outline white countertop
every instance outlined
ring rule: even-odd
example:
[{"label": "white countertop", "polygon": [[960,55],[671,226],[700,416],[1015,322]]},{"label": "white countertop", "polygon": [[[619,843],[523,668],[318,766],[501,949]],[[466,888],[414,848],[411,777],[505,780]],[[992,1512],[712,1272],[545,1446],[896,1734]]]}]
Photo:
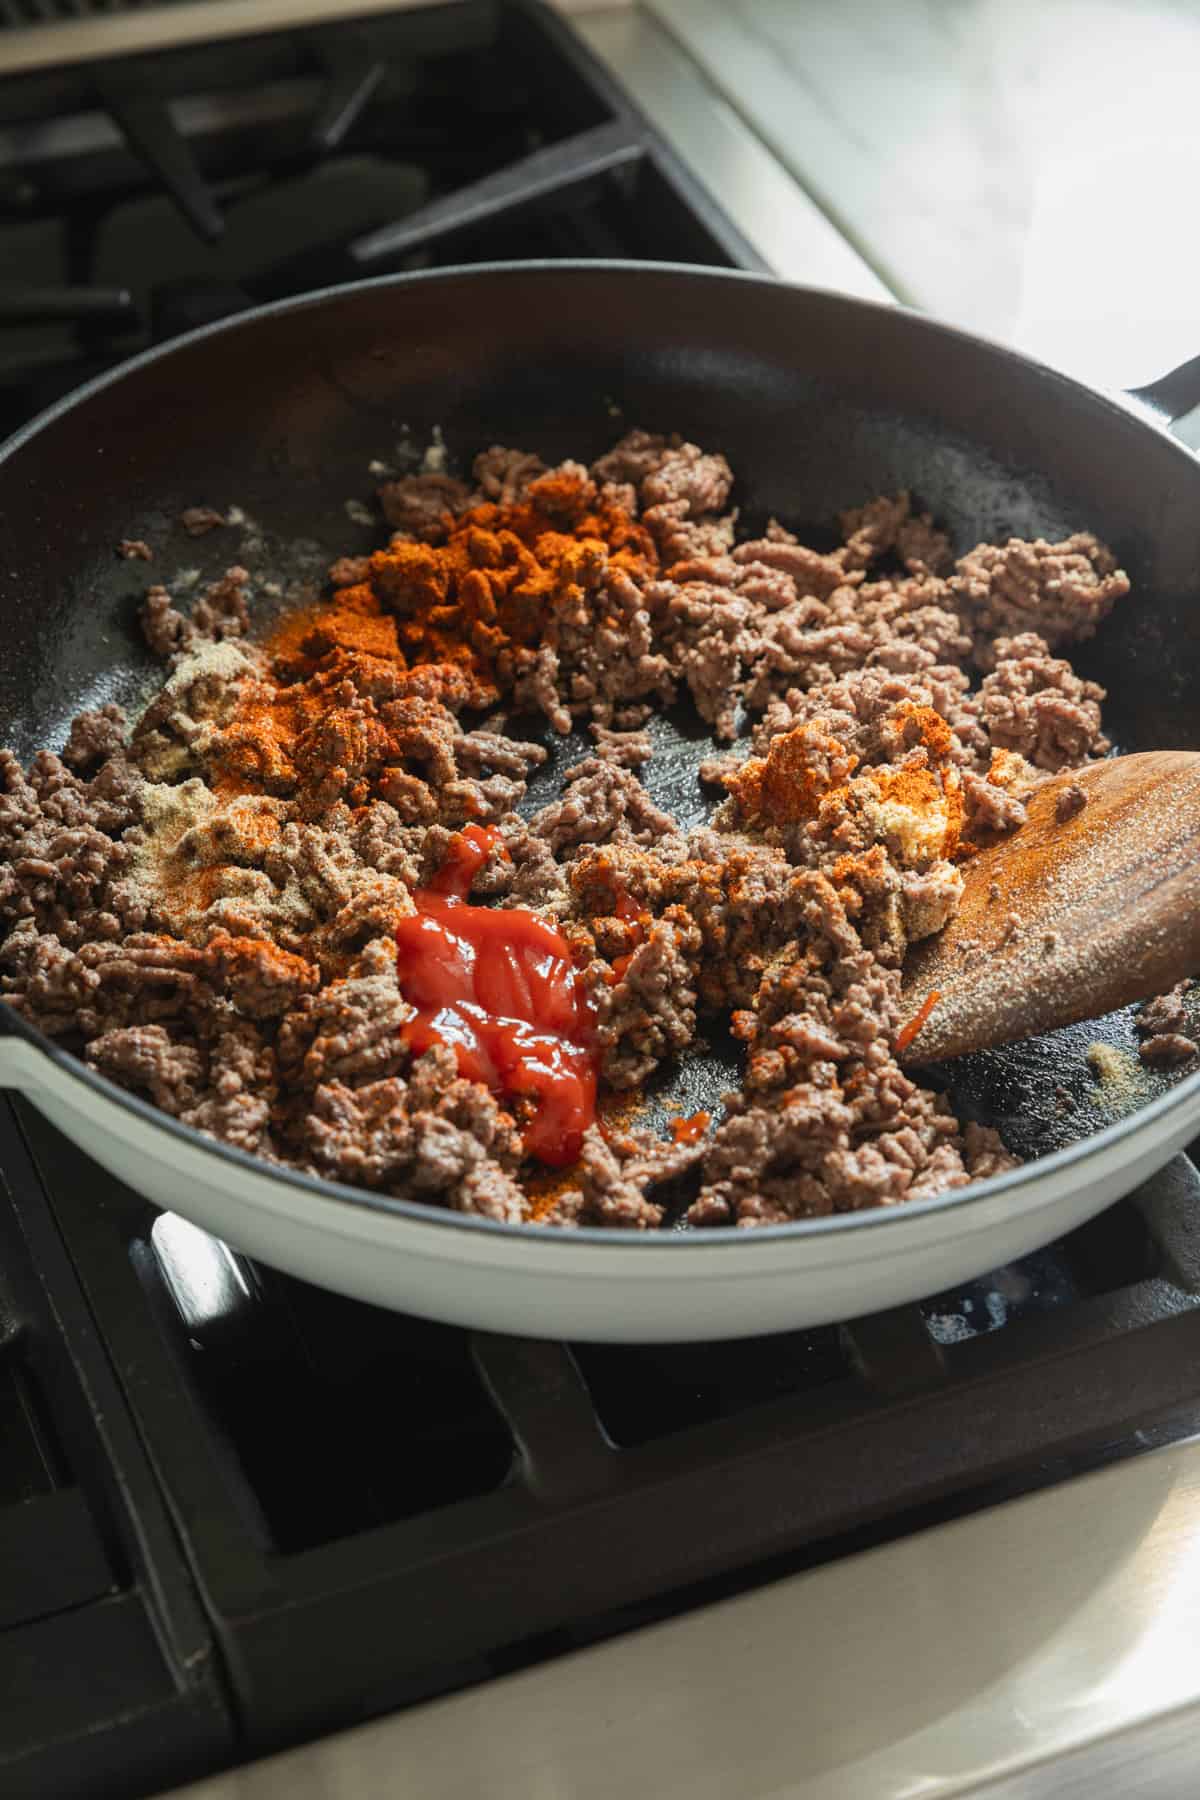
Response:
[{"label": "white countertop", "polygon": [[597,10],[573,19],[581,36],[611,68],[678,155],[707,186],[771,269],[784,278],[877,300],[893,299],[890,290],[819,206],[762,143],[755,130],[687,52],[641,8]]},{"label": "white countertop", "polygon": [[867,0],[645,0],[899,298],[1019,346],[1099,386],[1139,385],[1200,351],[1200,240],[1190,216],[1200,184],[1200,136],[1195,113],[1200,51],[1200,5],[1187,0]]},{"label": "white countertop", "polygon": [[649,1800],[1073,1800],[1179,1800],[1195,1791],[1195,1662],[1200,1633],[1200,1444],[1162,1451],[925,1532],[180,1791],[175,1800]]}]

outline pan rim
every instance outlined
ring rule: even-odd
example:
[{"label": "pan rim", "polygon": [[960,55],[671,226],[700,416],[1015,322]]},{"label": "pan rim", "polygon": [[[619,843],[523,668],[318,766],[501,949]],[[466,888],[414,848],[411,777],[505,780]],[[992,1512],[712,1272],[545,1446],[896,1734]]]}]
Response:
[{"label": "pan rim", "polygon": [[[0,1036],[14,1035],[40,1052],[68,1078],[176,1140],[280,1186],[429,1229],[481,1232],[530,1245],[559,1246],[593,1243],[632,1253],[652,1247],[728,1249],[734,1242],[761,1244],[782,1238],[793,1241],[847,1232],[873,1230],[1018,1193],[1044,1178],[1082,1168],[1128,1136],[1165,1119],[1200,1095],[1200,1068],[1167,1091],[1095,1133],[1015,1169],[925,1199],[747,1230],[733,1226],[661,1233],[622,1232],[582,1226],[568,1232],[535,1222],[516,1224],[448,1211],[419,1201],[381,1194],[272,1164],[180,1122],[96,1072],[5,1006],[0,1022]],[[0,444],[0,466],[60,418],[133,373],[199,342],[364,291],[458,282],[465,277],[583,276],[678,277],[719,285],[736,283],[826,300],[867,316],[902,317],[908,329],[962,342],[1050,380],[1058,388],[1152,436],[1200,478],[1198,459],[1160,421],[985,334],[971,332],[905,305],[847,295],[833,289],[783,280],[768,274],[675,263],[613,259],[540,259],[499,261],[380,276],[313,290],[257,306],[144,350],[59,399]]]}]

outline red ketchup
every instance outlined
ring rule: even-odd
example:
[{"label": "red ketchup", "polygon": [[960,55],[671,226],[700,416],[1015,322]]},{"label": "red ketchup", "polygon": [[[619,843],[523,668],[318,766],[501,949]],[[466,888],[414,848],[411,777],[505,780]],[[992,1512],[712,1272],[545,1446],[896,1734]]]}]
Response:
[{"label": "red ketchup", "polygon": [[584,1132],[594,1119],[597,1082],[592,1008],[572,961],[570,947],[557,931],[528,911],[472,906],[466,900],[473,877],[502,838],[495,828],[472,825],[451,840],[446,861],[429,887],[414,891],[415,916],[402,920],[397,930],[397,978],[405,998],[419,1010],[402,1029],[403,1040],[418,1054],[436,1043],[453,1047],[461,1076],[482,1082],[502,1098],[524,1097],[534,1103],[522,1140],[527,1154],[556,1167],[576,1160]]}]

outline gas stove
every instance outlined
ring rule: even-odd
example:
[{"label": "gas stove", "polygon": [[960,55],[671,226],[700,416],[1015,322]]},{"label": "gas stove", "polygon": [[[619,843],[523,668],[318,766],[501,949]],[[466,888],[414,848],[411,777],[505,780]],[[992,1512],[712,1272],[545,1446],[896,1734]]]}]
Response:
[{"label": "gas stove", "polygon": [[557,16],[535,5],[461,1],[153,52],[103,57],[0,78],[0,427],[7,431],[85,379],[147,345],[269,299],[374,274],[511,257],[620,256],[763,268],[754,249]]},{"label": "gas stove", "polygon": [[[259,1266],[114,1182],[24,1104],[0,1101],[0,1787],[6,1796],[144,1795],[375,1720],[255,1775],[254,1795],[377,1791],[401,1769],[421,1793],[752,1793],[877,1795],[1044,1791],[991,1785],[1005,1758],[964,1752],[973,1697],[1009,1681],[1019,1642],[1050,1642],[1141,1545],[1178,1564],[1179,1536],[1162,1539],[1200,1424],[1200,1176],[1186,1158],[1059,1244],[924,1304],[811,1332],[712,1346],[595,1347],[473,1335],[352,1303]],[[0,5],[0,430],[146,344],[268,298],[384,271],[520,256],[633,256],[763,269],[878,294],[874,278],[664,37],[632,14],[586,16],[577,28],[530,0],[366,8],[356,17],[203,0],[28,28],[24,4]],[[1105,1698],[1043,1658],[1037,1699],[1007,1699],[1015,1757],[1076,1746]],[[927,1685],[945,1682],[942,1726],[892,1785],[868,1784],[865,1761],[941,1718]],[[1137,1649],[1141,1562],[1113,1592]],[[976,1567],[992,1582],[990,1616],[969,1617]],[[832,1717],[858,1669],[870,1682],[837,1729]],[[1145,1723],[1129,1697],[1109,1707],[1113,1730]],[[1060,1681],[1059,1732],[1035,1727]],[[1064,1565],[1075,1519],[1092,1556]],[[944,1556],[968,1610],[960,1613],[937,1571]],[[1200,1615],[1187,1581],[1176,1633]],[[1013,1541],[1042,1559],[1013,1574]],[[704,1715],[737,1696],[737,1722]],[[583,39],[621,60],[623,83]],[[597,1721],[625,1727],[607,1750]],[[1160,1676],[1158,1698],[1189,1697]]]}]

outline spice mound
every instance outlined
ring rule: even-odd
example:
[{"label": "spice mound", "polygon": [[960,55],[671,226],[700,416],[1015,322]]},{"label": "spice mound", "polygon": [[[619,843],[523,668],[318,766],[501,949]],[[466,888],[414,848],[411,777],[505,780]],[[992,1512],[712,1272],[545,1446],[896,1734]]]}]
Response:
[{"label": "spice mound", "polygon": [[[390,533],[377,551],[333,564],[326,600],[254,628],[272,574],[235,565],[186,604],[160,584],[144,592],[144,636],[165,665],[163,685],[134,722],[112,705],[79,716],[60,754],[0,755],[0,996],[102,1073],[195,1128],[283,1166],[499,1221],[641,1230],[758,1225],[907,1202],[993,1174],[1014,1162],[994,1130],[958,1120],[945,1097],[912,1081],[895,1057],[922,1022],[903,1016],[900,974],[908,945],[941,929],[959,905],[962,860],[1020,824],[1037,783],[1106,753],[1099,687],[1077,675],[1064,652],[1096,631],[1130,583],[1096,537],[956,547],[906,492],[867,500],[840,515],[836,549],[816,550],[774,518],[757,537],[740,532],[733,472],[723,455],[675,438],[634,430],[589,467],[494,445],[476,456],[469,481],[439,470],[387,482],[377,496]],[[649,1129],[639,1102],[716,1030],[731,1030],[745,1057],[741,1084],[720,1106]],[[712,801],[708,822],[685,830],[651,795],[667,707],[687,705],[709,739],[696,773]],[[536,805],[527,787],[567,731],[586,730],[592,743]],[[1191,1042],[1155,1015],[1145,1054]]]}]

